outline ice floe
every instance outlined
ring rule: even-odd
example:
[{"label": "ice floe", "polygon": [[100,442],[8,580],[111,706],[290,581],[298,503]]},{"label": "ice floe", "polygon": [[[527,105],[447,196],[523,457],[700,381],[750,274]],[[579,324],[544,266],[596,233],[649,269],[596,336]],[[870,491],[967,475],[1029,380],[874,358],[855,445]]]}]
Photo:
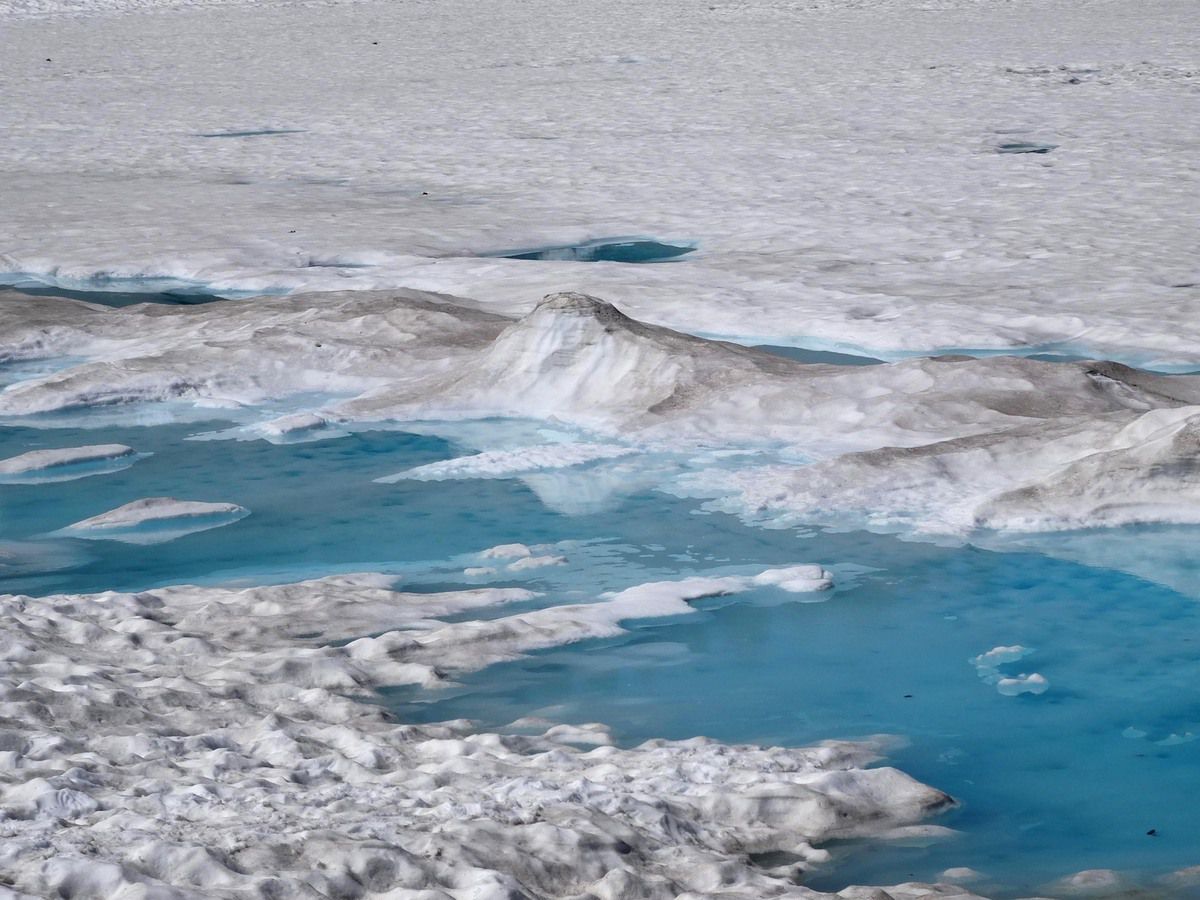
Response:
[{"label": "ice floe", "polygon": [[150,544],[168,541],[189,534],[231,524],[250,514],[250,510],[233,503],[178,500],[170,497],[153,497],[136,500],[109,511],[74,523],[61,530],[63,535],[94,540],[115,540],[138,544]]},{"label": "ice floe", "polygon": [[1040,695],[1049,689],[1049,681],[1040,673],[1028,673],[1010,674],[1003,672],[1001,667],[1017,662],[1033,654],[1033,649],[1017,645],[1010,646],[998,646],[972,659],[971,663],[975,666],[979,678],[985,683],[995,686],[997,691],[1004,696],[1018,696],[1022,694]]},{"label": "ice floe", "polygon": [[79,447],[30,451],[0,461],[0,484],[34,484],[69,480],[119,471],[133,464],[140,457],[133,448],[119,444],[104,444]]}]

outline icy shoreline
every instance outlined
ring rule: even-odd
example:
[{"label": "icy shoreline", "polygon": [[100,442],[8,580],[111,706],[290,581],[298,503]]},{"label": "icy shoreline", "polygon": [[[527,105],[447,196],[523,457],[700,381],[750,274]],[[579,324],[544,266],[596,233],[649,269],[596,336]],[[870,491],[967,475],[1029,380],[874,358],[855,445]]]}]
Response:
[{"label": "icy shoreline", "polygon": [[[0,598],[6,623],[0,691],[5,725],[0,863],[16,896],[56,894],[78,898],[303,897],[487,898],[593,896],[603,898],[822,896],[794,883],[800,873],[827,858],[819,844],[838,837],[905,835],[952,800],[891,768],[867,768],[884,744],[831,742],[805,749],[733,747],[705,740],[655,741],[630,749],[613,748],[603,727],[551,728],[539,737],[474,733],[469,722],[419,727],[394,723],[370,698],[373,684],[444,679],[437,666],[456,666],[444,648],[463,647],[457,665],[475,666],[529,644],[506,618],[487,623],[506,635],[490,651],[475,622],[439,626],[436,616],[527,598],[527,592],[491,588],[447,594],[396,594],[383,576],[344,576],[297,584],[237,590],[179,587],[129,594]],[[721,580],[633,588],[620,617],[667,612],[648,597],[685,597],[740,588]],[[972,897],[954,886],[905,885],[892,897]],[[400,630],[334,647],[327,641],[384,626]],[[755,865],[753,853],[782,852],[791,862],[770,869]],[[437,647],[437,665],[421,661],[420,644]],[[762,582],[784,581],[786,574],[764,573]]]},{"label": "icy shoreline", "polygon": [[[961,537],[976,532],[1044,532],[1137,523],[1200,523],[1200,473],[1194,450],[1200,423],[1200,377],[1156,375],[1107,361],[1047,362],[1018,358],[936,357],[868,367],[809,365],[723,342],[705,340],[634,320],[603,300],[578,293],[552,294],[518,321],[493,314],[464,299],[394,290],[268,297],[194,307],[149,306],[110,310],[70,301],[11,296],[0,310],[0,358],[20,360],[67,356],[81,360],[47,374],[33,374],[0,391],[0,414],[53,426],[42,414],[171,403],[232,409],[244,418],[265,402],[293,404],[284,416],[251,424],[224,436],[333,437],[351,427],[390,427],[398,423],[485,420],[500,418],[534,420],[595,437],[529,445],[478,445],[483,452],[386,479],[513,476],[536,478],[586,465],[623,473],[613,484],[642,480],[674,493],[707,498],[722,509],[772,524],[822,522]],[[666,462],[714,451],[708,464]],[[731,469],[720,458],[733,450],[749,454]],[[311,396],[334,398],[313,408]]]}]

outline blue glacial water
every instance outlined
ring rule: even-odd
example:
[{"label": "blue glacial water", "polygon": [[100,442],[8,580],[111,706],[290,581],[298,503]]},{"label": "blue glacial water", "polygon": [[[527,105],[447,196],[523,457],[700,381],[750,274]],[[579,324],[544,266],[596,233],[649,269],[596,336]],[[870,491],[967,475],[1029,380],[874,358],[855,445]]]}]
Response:
[{"label": "blue glacial water", "polygon": [[[0,426],[0,459],[33,449],[120,441],[146,455],[124,470],[68,482],[0,486],[0,591],[31,593],[139,589],[163,584],[284,581],[341,571],[392,570],[416,591],[476,584],[462,574],[477,551],[502,542],[557,543],[569,563],[491,582],[527,585],[546,592],[540,603],[577,602],[644,581],[757,570],[788,563],[821,562],[837,574],[837,590],[815,597],[767,589],[700,602],[697,615],[630,623],[626,636],[543,652],[465,677],[461,688],[445,692],[389,691],[389,702],[405,720],[430,721],[465,716],[496,728],[528,714],[569,722],[606,721],[620,743],[703,734],[733,742],[794,743],[886,733],[905,737],[890,762],[959,798],[962,807],[939,820],[961,836],[927,845],[844,845],[835,870],[812,881],[819,887],[929,879],[950,866],[972,866],[990,877],[976,888],[997,898],[1027,895],[1050,879],[1086,868],[1112,867],[1152,877],[1200,860],[1200,671],[1200,610],[1186,581],[1197,571],[1180,562],[1170,578],[1138,577],[1113,568],[1142,544],[1168,544],[1152,529],[1107,533],[1104,552],[1091,557],[1077,545],[1048,546],[1092,565],[1018,548],[1009,553],[908,542],[887,535],[751,528],[678,499],[643,490],[584,515],[564,515],[547,508],[520,479],[373,484],[373,479],[458,454],[441,439],[393,430],[297,444],[185,438],[229,427],[222,421],[130,427],[97,417],[103,428]],[[52,531],[141,497],[236,502],[252,512],[235,523],[152,546],[46,537]],[[1005,672],[1040,672],[1051,684],[1043,695],[1002,696],[969,661],[994,647],[1015,643],[1034,651]],[[1176,532],[1159,568],[1171,568],[1171,554],[1187,554],[1198,532]]]}]

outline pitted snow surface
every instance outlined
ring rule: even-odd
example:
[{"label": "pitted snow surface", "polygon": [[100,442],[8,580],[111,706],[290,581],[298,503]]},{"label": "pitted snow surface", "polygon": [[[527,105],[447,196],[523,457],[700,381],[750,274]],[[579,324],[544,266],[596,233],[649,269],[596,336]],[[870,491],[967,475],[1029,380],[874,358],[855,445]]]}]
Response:
[{"label": "pitted snow surface", "polygon": [[[761,749],[706,741],[652,741],[630,750],[611,747],[601,726],[548,730],[540,737],[474,733],[468,722],[419,727],[399,725],[368,700],[371,686],[400,680],[439,681],[444,649],[458,647],[462,664],[482,664],[469,645],[534,646],[538,642],[471,622],[439,626],[431,617],[529,598],[525,591],[491,589],[443,594],[396,594],[383,576],[344,576],[291,585],[237,590],[182,587],[128,594],[1,598],[0,704],[5,720],[0,778],[0,869],[18,894],[83,898],[394,897],[488,898],[589,896],[615,898],[821,896],[793,883],[798,874],[827,858],[820,843],[913,824],[951,803],[948,797],[890,768],[862,768],[878,756],[879,744],[831,742],[804,749]],[[729,578],[642,586],[601,604],[637,615],[673,611],[683,598],[742,586]],[[895,897],[968,897],[955,887],[907,885]],[[783,850],[793,862],[773,870],[756,867],[744,854]],[[375,638],[330,646],[331,639],[379,628],[395,629]]]}]

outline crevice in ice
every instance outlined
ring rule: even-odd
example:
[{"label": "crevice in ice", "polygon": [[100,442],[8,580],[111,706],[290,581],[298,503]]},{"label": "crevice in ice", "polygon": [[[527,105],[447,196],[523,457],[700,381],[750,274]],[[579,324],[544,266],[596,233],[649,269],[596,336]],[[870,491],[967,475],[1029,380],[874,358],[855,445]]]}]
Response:
[{"label": "crevice in ice", "polygon": [[1001,154],[1046,154],[1057,149],[1058,145],[1046,143],[1019,141],[1000,143],[995,150]]},{"label": "crevice in ice", "polygon": [[493,257],[520,260],[595,262],[642,263],[656,263],[674,259],[697,250],[695,243],[670,244],[651,239],[630,237],[596,239],[577,244],[555,245],[537,248],[501,251],[483,255]]},{"label": "crevice in ice", "polygon": [[872,366],[885,364],[885,360],[866,355],[860,355],[829,350],[809,349],[802,347],[771,345],[755,345],[753,349],[761,350],[806,364],[816,364],[846,366]]},{"label": "crevice in ice", "polygon": [[282,129],[265,128],[258,129],[235,131],[236,130],[198,133],[194,136],[205,138],[241,138],[265,136],[274,136],[306,133],[304,129]]}]

